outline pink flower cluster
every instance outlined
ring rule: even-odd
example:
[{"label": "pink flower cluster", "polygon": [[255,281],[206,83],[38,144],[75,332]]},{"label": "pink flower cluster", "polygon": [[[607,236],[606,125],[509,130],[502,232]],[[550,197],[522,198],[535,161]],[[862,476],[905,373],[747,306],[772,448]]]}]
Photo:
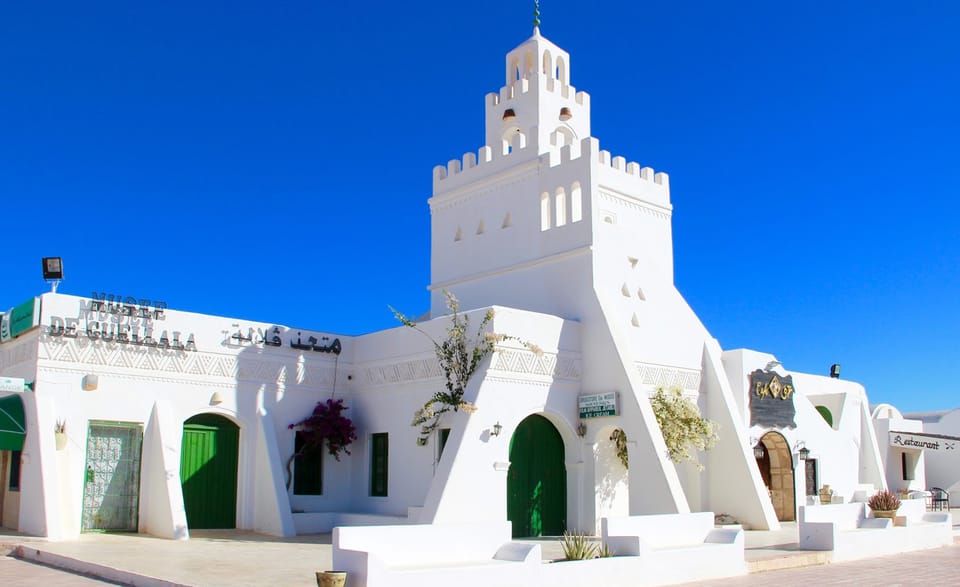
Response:
[{"label": "pink flower cluster", "polygon": [[288,425],[290,429],[299,428],[303,434],[308,447],[305,447],[307,451],[321,449],[325,441],[328,452],[339,461],[341,451],[347,454],[351,454],[347,447],[357,438],[355,426],[349,418],[342,413],[349,408],[343,405],[343,399],[329,400],[318,402],[311,415],[303,420],[294,424]]}]

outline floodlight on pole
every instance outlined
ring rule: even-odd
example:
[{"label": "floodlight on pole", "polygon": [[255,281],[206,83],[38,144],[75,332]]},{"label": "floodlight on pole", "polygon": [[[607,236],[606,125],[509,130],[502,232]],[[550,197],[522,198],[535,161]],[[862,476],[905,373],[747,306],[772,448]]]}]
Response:
[{"label": "floodlight on pole", "polygon": [[51,283],[52,293],[56,293],[58,285],[63,278],[63,266],[61,257],[42,257],[43,275],[44,280]]}]

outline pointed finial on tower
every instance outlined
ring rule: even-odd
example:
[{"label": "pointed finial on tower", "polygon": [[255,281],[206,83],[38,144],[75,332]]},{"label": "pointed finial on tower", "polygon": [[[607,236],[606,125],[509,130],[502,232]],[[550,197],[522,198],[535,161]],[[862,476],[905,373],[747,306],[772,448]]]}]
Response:
[{"label": "pointed finial on tower", "polygon": [[539,27],[541,23],[540,19],[539,0],[534,0],[534,13],[533,11],[534,20],[533,18],[534,33],[537,34],[539,33]]}]

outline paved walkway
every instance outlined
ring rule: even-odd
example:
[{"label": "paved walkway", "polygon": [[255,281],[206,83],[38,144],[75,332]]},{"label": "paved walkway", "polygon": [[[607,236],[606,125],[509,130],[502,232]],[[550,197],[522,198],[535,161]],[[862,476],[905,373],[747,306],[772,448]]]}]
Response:
[{"label": "paved walkway", "polygon": [[[316,585],[314,571],[331,569],[330,534],[278,538],[242,531],[193,531],[189,541],[174,541],[136,534],[84,534],[76,541],[51,542],[14,534],[0,534],[0,560],[11,548],[17,548],[20,557],[52,566],[85,573],[114,582],[145,587],[172,587],[265,586],[312,587]],[[796,523],[784,523],[781,531],[747,531],[745,557],[752,575],[728,580],[694,584],[723,586],[768,584],[772,581],[782,585],[821,584],[894,584],[899,581],[925,585],[960,585],[960,545],[916,553],[872,559],[866,562],[830,564],[825,552],[799,551]],[[562,559],[562,550],[557,540],[540,540],[545,559]],[[877,565],[886,570],[869,581],[858,575],[860,567],[873,568]],[[960,519],[960,510],[954,509],[954,520]],[[848,569],[856,569],[856,573],[845,578]],[[858,576],[862,580],[846,580]],[[772,576],[764,571],[776,571]],[[954,533],[960,533],[959,524]]]}]

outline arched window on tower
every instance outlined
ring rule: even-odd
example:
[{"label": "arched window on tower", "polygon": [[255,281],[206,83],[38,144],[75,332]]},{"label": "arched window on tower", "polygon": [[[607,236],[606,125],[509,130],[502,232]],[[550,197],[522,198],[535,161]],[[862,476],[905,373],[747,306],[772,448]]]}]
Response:
[{"label": "arched window on tower", "polygon": [[568,85],[567,70],[565,61],[562,56],[558,56],[556,60],[557,68],[557,78],[563,85]]},{"label": "arched window on tower", "polygon": [[542,73],[547,76],[549,76],[553,73],[552,59],[549,51],[544,51],[543,55],[542,64]]},{"label": "arched window on tower", "polygon": [[582,195],[581,184],[578,182],[574,182],[571,187],[571,222],[574,223],[582,220]]},{"label": "arched window on tower", "polygon": [[520,79],[520,73],[521,75],[519,59],[517,57],[513,57],[510,61],[507,74],[508,80],[508,85],[512,85],[512,82]]},{"label": "arched window on tower", "polygon": [[555,223],[557,227],[562,226],[566,224],[567,209],[566,202],[566,196],[564,188],[562,187],[556,189],[555,200]]},{"label": "arched window on tower", "polygon": [[536,69],[534,52],[531,50],[527,50],[524,56],[523,76],[521,77],[532,78]]},{"label": "arched window on tower", "polygon": [[550,227],[550,196],[548,192],[542,192],[540,198],[541,226],[541,231],[547,231]]}]

